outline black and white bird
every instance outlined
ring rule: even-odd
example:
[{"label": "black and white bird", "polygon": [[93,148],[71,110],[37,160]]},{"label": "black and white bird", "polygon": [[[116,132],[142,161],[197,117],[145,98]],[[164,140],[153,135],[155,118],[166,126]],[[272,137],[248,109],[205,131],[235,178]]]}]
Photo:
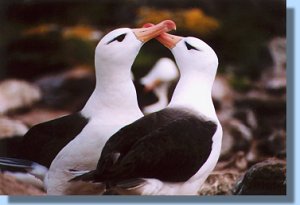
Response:
[{"label": "black and white bird", "polygon": [[[72,194],[94,194],[95,190],[90,186],[84,186],[80,183],[67,183],[73,176],[68,170],[79,169],[87,170],[96,168],[97,162],[100,156],[101,151],[108,138],[124,126],[133,122],[143,116],[138,106],[136,92],[132,83],[130,69],[140,49],[144,43],[162,33],[173,29],[176,27],[173,21],[167,20],[151,28],[142,28],[136,29],[122,28],[114,30],[103,37],[96,47],[95,56],[96,78],[96,87],[83,109],[77,113],[34,126],[24,137],[23,144],[24,148],[18,157],[36,162],[20,161],[13,159],[1,159],[0,163],[8,165],[10,161],[12,165],[27,167],[27,169],[33,168],[40,164],[49,168],[44,179],[44,183],[47,194],[53,195]],[[102,192],[101,187],[96,190],[98,194]]]},{"label": "black and white bird", "polygon": [[102,151],[96,170],[75,177],[70,181],[88,181],[106,183],[106,188],[116,191],[120,194],[159,195],[196,195],[201,186],[214,168],[220,155],[222,136],[222,128],[217,116],[211,96],[212,88],[218,65],[218,59],[213,49],[201,40],[193,37],[183,37],[167,34],[163,34],[156,39],[170,49],[174,56],[180,71],[180,78],[169,105],[165,109],[148,115],[121,129],[108,140]]},{"label": "black and white bird", "polygon": [[176,65],[174,61],[169,58],[164,57],[159,59],[147,75],[140,79],[141,84],[145,86],[145,88],[146,92],[153,91],[156,96],[157,96],[158,100],[158,101],[150,105],[145,106],[142,110],[144,114],[148,114],[159,111],[167,106],[169,102],[169,100],[168,96],[170,87],[173,82],[179,77],[179,73]]}]

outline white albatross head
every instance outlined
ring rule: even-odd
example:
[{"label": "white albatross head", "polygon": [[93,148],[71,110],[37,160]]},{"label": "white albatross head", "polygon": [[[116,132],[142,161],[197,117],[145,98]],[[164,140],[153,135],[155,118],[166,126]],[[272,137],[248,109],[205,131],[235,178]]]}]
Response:
[{"label": "white albatross head", "polygon": [[177,67],[173,60],[169,58],[163,57],[158,60],[150,71],[147,75],[140,79],[141,85],[142,83],[145,87],[147,91],[155,89],[155,88],[163,83],[164,83],[168,84],[177,79],[179,75]]},{"label": "white albatross head", "polygon": [[[212,101],[211,94],[212,88],[215,78],[218,66],[218,57],[212,48],[203,41],[194,37],[184,37],[173,35],[167,33],[163,33],[155,39],[161,42],[165,47],[169,48],[174,56],[180,72],[180,78],[174,91],[171,101],[167,107],[181,106],[189,108],[194,110],[203,116],[217,120],[215,109]],[[147,24],[143,27],[148,27],[153,26],[153,24]]]},{"label": "white albatross head", "polygon": [[167,32],[176,28],[176,26],[174,22],[170,20],[166,20],[152,27],[146,28],[137,28],[133,29],[127,28],[120,28],[112,31],[107,34],[101,39],[96,48],[95,56],[96,62],[103,64],[109,65],[117,67],[124,65],[131,65],[136,57],[139,51],[143,44],[155,37],[159,35],[163,32]]},{"label": "white albatross head", "polygon": [[178,80],[179,74],[178,69],[174,61],[169,58],[164,57],[159,59],[147,75],[140,79],[141,84],[144,85],[144,91],[147,92],[154,90],[153,91],[158,98],[158,101],[155,103],[147,106],[143,108],[144,115],[145,114],[147,114],[155,112],[160,110],[164,108],[168,105],[169,101],[168,97],[169,89],[173,81],[174,82],[177,78]]},{"label": "white albatross head", "polygon": [[197,38],[193,37],[182,37],[165,33],[156,38],[163,44],[163,45],[170,49],[173,54],[175,58],[181,74],[182,75],[188,72],[194,75],[202,76],[204,78],[210,81],[212,86],[217,71],[218,63],[218,58],[216,54],[212,48],[207,44],[203,41]]},{"label": "white albatross head", "polygon": [[137,106],[136,93],[131,80],[131,67],[140,49],[144,43],[159,35],[163,32],[167,32],[176,28],[176,24],[170,20],[166,20],[150,28],[137,28],[133,29],[127,28],[122,28],[116,29],[110,32],[103,37],[98,44],[95,51],[95,62],[96,84],[96,88],[82,111],[87,116],[92,116],[102,110],[107,106],[117,111],[116,107],[120,109],[135,110]]}]

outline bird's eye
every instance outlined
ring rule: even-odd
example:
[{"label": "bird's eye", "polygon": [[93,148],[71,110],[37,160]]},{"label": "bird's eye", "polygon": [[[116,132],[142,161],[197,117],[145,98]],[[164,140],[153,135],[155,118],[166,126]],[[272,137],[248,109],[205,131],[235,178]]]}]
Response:
[{"label": "bird's eye", "polygon": [[114,41],[122,42],[126,36],[126,33],[122,34],[114,38],[107,43],[108,44],[109,44]]},{"label": "bird's eye", "polygon": [[193,50],[201,51],[199,49],[193,46],[186,42],[185,43],[185,44],[188,50],[195,49]]}]

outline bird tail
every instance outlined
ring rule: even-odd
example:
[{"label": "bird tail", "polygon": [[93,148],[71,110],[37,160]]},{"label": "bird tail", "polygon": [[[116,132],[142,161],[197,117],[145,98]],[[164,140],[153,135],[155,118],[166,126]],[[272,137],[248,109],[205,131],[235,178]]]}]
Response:
[{"label": "bird tail", "polygon": [[39,164],[28,160],[13,158],[4,157],[0,157],[0,170],[7,170],[17,172],[27,172],[34,176],[43,181],[48,170],[45,166]]},{"label": "bird tail", "polygon": [[111,178],[111,173],[105,168],[113,166],[115,162],[120,155],[119,153],[112,153],[110,154],[102,160],[101,160],[97,166],[97,169],[92,171],[83,171],[73,170],[69,170],[69,172],[73,174],[75,177],[68,181],[83,181],[95,183],[96,182],[105,182],[109,179]]},{"label": "bird tail", "polygon": [[80,181],[91,182],[95,182],[95,180],[96,170],[90,171],[86,172],[88,171],[83,171],[69,170],[75,177],[69,180],[69,182]]}]

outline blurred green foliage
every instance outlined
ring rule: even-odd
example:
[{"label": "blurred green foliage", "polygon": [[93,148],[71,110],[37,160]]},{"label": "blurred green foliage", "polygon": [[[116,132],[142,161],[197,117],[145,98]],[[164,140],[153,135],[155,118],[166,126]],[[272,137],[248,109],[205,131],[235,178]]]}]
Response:
[{"label": "blurred green foliage", "polygon": [[68,64],[75,65],[82,64],[93,65],[94,63],[94,58],[95,43],[85,40],[73,37],[73,38],[66,39],[63,44],[64,49],[63,52],[63,56],[67,57],[66,62],[67,60]]},{"label": "blurred green foliage", "polygon": [[252,85],[251,86],[251,81],[244,76],[240,77],[236,77],[232,76],[231,77],[229,80],[229,84],[234,88],[235,88],[235,90],[242,92],[246,92],[250,90]]}]

